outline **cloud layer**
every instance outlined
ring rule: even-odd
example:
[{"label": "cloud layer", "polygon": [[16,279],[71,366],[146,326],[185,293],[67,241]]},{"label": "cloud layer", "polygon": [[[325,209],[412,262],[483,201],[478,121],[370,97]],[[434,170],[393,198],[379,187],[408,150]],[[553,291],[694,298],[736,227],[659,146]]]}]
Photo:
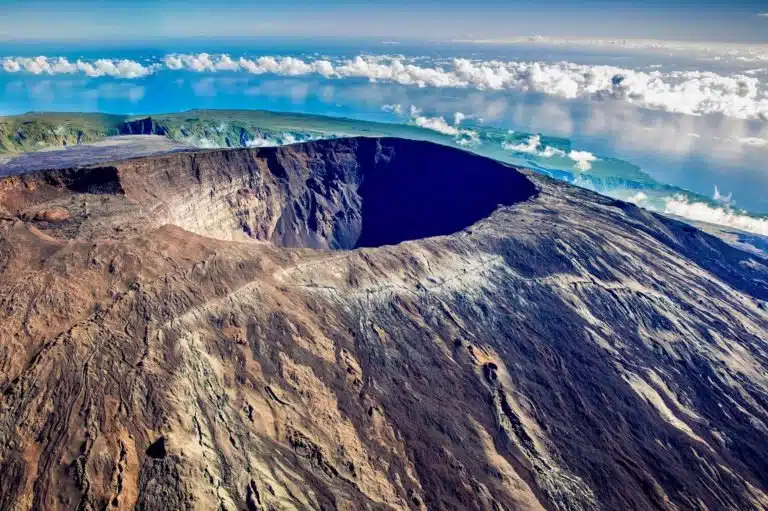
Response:
[{"label": "cloud layer", "polygon": [[81,61],[71,62],[65,57],[51,58],[43,56],[31,58],[4,58],[2,62],[3,70],[10,73],[25,72],[37,75],[82,74],[91,77],[98,77],[107,76],[130,79],[143,77],[153,73],[154,66],[146,66],[133,60],[121,59],[123,60],[100,59],[93,61]]},{"label": "cloud layer", "polygon": [[768,236],[768,218],[752,216],[745,211],[734,208],[731,193],[724,197],[716,186],[713,199],[721,205],[713,205],[702,201],[694,200],[682,194],[650,197],[641,190],[631,195],[628,189],[617,189],[606,191],[607,195],[632,203],[649,210],[679,217],[698,222],[702,222],[736,229],[761,235]]},{"label": "cloud layer", "polygon": [[410,59],[400,56],[360,56],[344,60],[267,56],[252,58],[201,53],[169,55],[146,64],[130,60],[69,61],[65,58],[38,57],[34,58],[7,57],[3,59],[3,68],[7,73],[26,72],[37,74],[81,73],[95,77],[139,78],[160,70],[203,72],[239,72],[288,76],[316,75],[329,79],[363,79],[373,81],[391,82],[413,87],[431,87],[472,88],[482,90],[508,90],[539,93],[569,99],[615,100],[630,103],[640,107],[692,115],[718,114],[741,119],[768,119],[768,90],[757,76],[742,74],[725,75],[700,71],[644,71],[611,66],[578,64],[569,62],[542,62],[454,59],[447,61],[431,61],[427,59]]},{"label": "cloud layer", "polygon": [[[570,48],[579,47],[600,47],[615,51],[619,50],[631,53],[642,52],[642,53],[655,52],[662,54],[674,54],[682,56],[693,56],[707,60],[735,60],[744,62],[761,61],[768,61],[768,44],[703,41],[683,41],[652,39],[622,38],[557,37],[542,36],[520,36],[511,38],[495,39],[481,39],[459,40],[457,42],[484,44],[531,45],[536,46],[566,46]],[[768,13],[758,13],[757,16],[768,17]]]},{"label": "cloud layer", "polygon": [[680,194],[666,199],[664,213],[678,216],[697,221],[726,226],[749,232],[756,233],[768,237],[768,218],[757,218],[735,210],[727,206],[719,207],[714,207],[702,202],[692,202]]},{"label": "cloud layer", "polygon": [[178,55],[165,57],[164,64],[170,69],[185,69],[193,71],[243,71],[254,74],[272,74],[295,76],[314,74],[333,79],[358,78],[421,87],[475,88],[482,90],[512,90],[547,94],[569,99],[583,98],[620,100],[642,107],[692,115],[719,114],[742,119],[768,119],[768,92],[757,77],[740,74],[726,76],[711,72],[691,71],[662,72],[657,70],[648,72],[609,66],[584,65],[566,62],[482,61],[457,58],[445,64],[417,64],[403,57],[383,56],[358,56],[352,59],[333,62],[325,59],[305,60],[293,57],[260,57],[255,59],[241,58],[235,61],[227,55],[211,56],[204,53],[196,55]]}]

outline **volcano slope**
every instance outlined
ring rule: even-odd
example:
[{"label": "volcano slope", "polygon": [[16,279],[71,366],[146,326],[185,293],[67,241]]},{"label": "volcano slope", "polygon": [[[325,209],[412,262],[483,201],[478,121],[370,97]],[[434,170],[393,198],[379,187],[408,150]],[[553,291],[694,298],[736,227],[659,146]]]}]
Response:
[{"label": "volcano slope", "polygon": [[767,262],[686,225],[602,196],[457,150],[428,143],[389,139],[351,138],[273,148],[174,153],[91,167],[42,171],[4,178],[0,187],[0,509],[504,509],[768,509],[768,361],[766,357],[768,278]]}]

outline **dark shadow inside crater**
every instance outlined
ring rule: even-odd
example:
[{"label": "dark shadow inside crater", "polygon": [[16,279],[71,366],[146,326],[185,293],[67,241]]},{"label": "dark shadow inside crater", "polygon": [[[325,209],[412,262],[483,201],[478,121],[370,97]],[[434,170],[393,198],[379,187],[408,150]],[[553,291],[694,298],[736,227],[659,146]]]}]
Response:
[{"label": "dark shadow inside crater", "polygon": [[526,200],[536,194],[536,187],[527,177],[511,166],[458,149],[427,142],[387,138],[350,138],[311,142],[261,151],[257,157],[266,159],[270,172],[286,187],[281,195],[287,199],[270,240],[277,245],[287,247],[327,248],[345,250],[396,244],[407,241],[455,233],[490,215],[500,205],[509,205]]},{"label": "dark shadow inside crater", "polygon": [[383,141],[380,152],[369,168],[363,169],[361,185],[358,190],[362,204],[361,214],[362,222],[360,234],[353,248],[392,245],[405,241],[455,233],[490,215],[500,205],[510,205],[527,199],[535,194],[535,187],[526,177],[514,169],[498,162],[463,151],[429,143],[401,141]]}]

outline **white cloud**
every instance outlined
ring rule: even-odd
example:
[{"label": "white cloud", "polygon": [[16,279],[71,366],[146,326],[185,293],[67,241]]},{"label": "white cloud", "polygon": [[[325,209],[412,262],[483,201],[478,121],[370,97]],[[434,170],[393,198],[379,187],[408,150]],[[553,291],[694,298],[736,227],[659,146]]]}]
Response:
[{"label": "white cloud", "polygon": [[[768,60],[768,44],[751,43],[678,41],[670,40],[630,38],[613,38],[565,37],[533,36],[519,36],[509,38],[490,40],[470,40],[460,41],[481,44],[487,43],[500,44],[530,44],[538,46],[566,46],[570,48],[587,46],[608,47],[613,51],[618,50],[632,52],[641,51],[646,54],[650,51],[670,55],[677,54],[714,60],[733,59],[745,61],[754,60]],[[756,15],[768,17],[768,13],[759,13]]]},{"label": "white cloud", "polygon": [[3,59],[3,70],[7,72],[27,72],[37,74],[83,73],[89,76],[111,76],[123,78],[135,78],[148,75],[158,69],[204,72],[240,72],[289,76],[319,75],[328,79],[366,79],[372,81],[383,81],[418,87],[474,88],[481,90],[510,90],[539,93],[570,99],[609,99],[633,104],[639,107],[693,115],[716,114],[742,119],[768,119],[768,89],[758,76],[740,73],[729,75],[699,71],[636,70],[612,66],[579,64],[570,62],[542,62],[457,59],[442,62],[385,55],[376,56],[362,55],[348,60],[306,59],[291,57],[267,56],[234,59],[226,54],[200,54],[168,54],[157,64],[144,64],[129,60],[68,61],[64,58],[37,57],[33,58],[9,57]]},{"label": "white cloud", "polygon": [[[293,57],[283,57],[263,56],[253,60],[241,57],[237,63],[238,69],[241,68],[245,71],[254,74],[264,74],[268,73],[286,76],[298,76],[310,74],[318,74],[329,79],[333,74],[333,65],[327,60],[318,60],[306,62],[304,60]],[[219,58],[229,57],[225,55]]]},{"label": "white cloud", "polygon": [[210,149],[216,149],[222,147],[216,142],[208,138],[202,137],[184,137],[180,140],[185,144],[199,148]]},{"label": "white cloud", "polygon": [[212,71],[216,71],[216,66],[208,53],[201,53],[197,55],[170,55],[165,57],[164,61],[167,67],[172,70],[176,70],[185,69],[197,72]]},{"label": "white cloud", "polygon": [[403,111],[403,109],[402,105],[398,104],[386,104],[381,107],[382,111],[394,113],[398,115],[402,115]]},{"label": "white cloud", "polygon": [[554,156],[561,157],[565,157],[566,155],[565,151],[549,146],[546,146],[538,155],[545,158],[550,158]]},{"label": "white cloud", "polygon": [[644,192],[640,191],[635,194],[627,198],[627,201],[639,206],[645,206],[648,200],[648,196]]},{"label": "white cloud", "polygon": [[253,139],[246,141],[246,147],[256,148],[263,147],[272,147],[293,144],[299,142],[304,142],[318,139],[317,137],[309,136],[298,137],[294,134],[289,132],[283,132],[283,133],[273,138],[269,138],[258,133]]},{"label": "white cloud", "polygon": [[590,152],[573,150],[566,152],[560,149],[549,146],[542,146],[541,141],[541,135],[530,135],[525,142],[519,143],[502,142],[502,148],[516,152],[534,155],[543,158],[561,157],[562,158],[566,156],[575,162],[574,168],[581,171],[589,171],[592,167],[592,162],[599,159]]},{"label": "white cloud", "polygon": [[167,68],[174,70],[179,70],[183,68],[185,64],[181,57],[173,55],[169,55],[164,58],[164,62]]},{"label": "white cloud", "polygon": [[761,12],[763,13],[759,13],[756,15],[760,17],[764,17],[768,18],[768,12]]},{"label": "white cloud", "polygon": [[666,199],[664,212],[693,220],[725,226],[762,235],[768,237],[768,219],[753,217],[727,207],[714,207],[701,202],[690,202],[685,196],[677,195]]},{"label": "white cloud", "polygon": [[417,126],[451,136],[457,136],[460,134],[460,130],[456,127],[447,123],[443,117],[433,117],[417,116],[412,118],[412,122]]},{"label": "white cloud", "polygon": [[640,107],[693,115],[718,114],[744,119],[768,119],[768,92],[757,76],[745,74],[723,75],[711,72],[691,71],[645,71],[609,66],[587,65],[565,62],[488,61],[457,58],[445,63],[424,64],[425,59],[407,59],[401,56],[358,56],[352,59],[336,61],[267,56],[234,60],[227,54],[214,56],[203,53],[166,56],[163,61],[165,68],[172,70],[184,69],[197,72],[240,71],[255,74],[274,74],[289,76],[319,75],[329,79],[362,78],[372,81],[384,81],[419,87],[440,87],[473,88],[484,90],[512,90],[536,92],[570,99],[581,98],[611,99],[631,103]]},{"label": "white cloud", "polygon": [[540,135],[531,135],[524,143],[514,144],[507,142],[503,142],[502,145],[503,149],[529,154],[537,154],[538,156],[541,138]]},{"label": "white cloud", "polygon": [[77,65],[77,69],[82,72],[91,77],[109,76],[129,79],[142,77],[151,74],[151,69],[137,62],[130,60],[113,61],[105,59],[100,59],[91,64],[78,61]]},{"label": "white cloud", "polygon": [[[478,133],[474,130],[459,127],[460,123],[468,116],[460,112],[455,112],[453,116],[454,124],[450,124],[443,116],[430,117],[422,115],[422,110],[414,105],[410,105],[409,109],[410,123],[422,128],[427,129],[449,136],[454,137],[454,141],[459,145],[467,147],[476,145],[480,143],[480,138]],[[400,114],[403,110],[402,105],[384,105],[383,109],[387,111],[395,111]]]},{"label": "white cloud", "polygon": [[593,154],[587,151],[578,151],[572,150],[568,153],[568,157],[575,162],[575,168],[581,171],[589,171],[592,167],[592,163],[598,159]]},{"label": "white cloud", "polygon": [[754,147],[768,147],[768,139],[761,138],[755,137],[744,137],[736,139],[738,143],[749,146]]},{"label": "white cloud", "polygon": [[246,142],[246,146],[254,148],[263,147],[271,147],[280,145],[279,141],[267,138],[260,135]]},{"label": "white cloud", "polygon": [[732,193],[725,195],[721,193],[717,185],[714,186],[713,200],[727,204],[732,203]]},{"label": "white cloud", "polygon": [[464,130],[460,130],[460,135],[454,140],[458,145],[466,147],[470,147],[475,146],[481,143],[479,134],[473,130],[462,129]]},{"label": "white cloud", "polygon": [[34,58],[18,57],[7,57],[3,59],[3,70],[10,73],[25,72],[38,75],[43,74],[50,75],[82,73],[90,77],[113,76],[111,77],[131,79],[147,76],[154,71],[154,66],[147,66],[135,61],[125,59],[121,60],[99,59],[91,62],[79,60],[71,63],[66,57],[51,58],[44,56],[39,56]]},{"label": "white cloud", "polygon": [[21,70],[21,66],[19,62],[15,60],[9,59],[5,59],[3,62],[3,68],[6,72],[13,73],[19,72]]},{"label": "white cloud", "polygon": [[328,78],[366,78],[372,81],[387,81],[419,87],[440,87],[475,88],[483,90],[516,90],[536,92],[567,98],[587,98],[610,99],[628,102],[642,107],[695,115],[715,113],[738,118],[768,118],[768,97],[758,78],[745,75],[725,76],[710,72],[688,71],[663,72],[659,71],[646,72],[609,66],[594,66],[569,63],[479,61],[455,58],[448,66],[429,67],[410,63],[406,59],[366,56],[359,56],[335,65],[328,61],[307,62],[291,57],[280,59],[261,57],[244,68],[250,72],[295,75],[314,73],[322,66],[322,75]]}]

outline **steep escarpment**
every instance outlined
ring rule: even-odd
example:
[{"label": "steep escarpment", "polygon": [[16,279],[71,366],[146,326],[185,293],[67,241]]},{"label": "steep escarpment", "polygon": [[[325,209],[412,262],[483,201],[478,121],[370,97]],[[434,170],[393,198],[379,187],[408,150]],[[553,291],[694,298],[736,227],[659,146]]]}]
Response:
[{"label": "steep escarpment", "polygon": [[5,117],[0,117],[0,153],[14,153],[26,151],[35,151],[49,148],[64,147],[98,141],[108,136],[118,134],[124,117],[104,114],[30,113],[21,116]]},{"label": "steep escarpment", "polygon": [[270,149],[181,153],[85,168],[15,176],[0,183],[0,508],[231,509],[763,509],[768,507],[768,355],[766,351],[768,274],[765,261],[682,224],[617,201],[448,148],[398,140],[349,139]]},{"label": "steep escarpment", "polygon": [[[120,135],[156,135],[197,147],[214,148],[237,148],[271,146],[319,138],[322,133],[315,130],[292,130],[286,131],[271,127],[268,120],[262,119],[263,124],[248,122],[248,113],[242,114],[243,119],[225,120],[207,117],[203,112],[191,111],[185,116],[165,116],[128,119],[120,126]],[[328,134],[322,134],[328,138]]]},{"label": "steep escarpment", "polygon": [[[9,153],[13,154],[63,148],[102,141],[108,137],[132,135],[157,135],[178,143],[196,147],[240,148],[283,144],[334,136],[324,126],[329,120],[322,117],[282,114],[260,111],[194,111],[156,116],[135,116],[77,113],[30,113],[18,116],[0,117],[0,154]],[[359,127],[348,132],[371,132],[371,127],[377,127],[376,123],[360,123]],[[336,129],[344,132],[350,121],[338,120],[332,123]]]}]

